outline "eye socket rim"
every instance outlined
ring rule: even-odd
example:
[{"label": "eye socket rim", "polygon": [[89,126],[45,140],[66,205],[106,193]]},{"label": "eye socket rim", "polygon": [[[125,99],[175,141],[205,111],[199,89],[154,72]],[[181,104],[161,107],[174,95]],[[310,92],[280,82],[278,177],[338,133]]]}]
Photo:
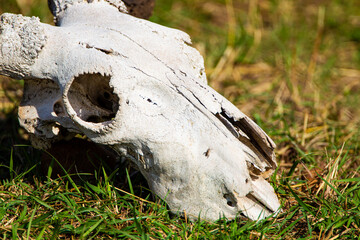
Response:
[{"label": "eye socket rim", "polygon": [[74,76],[68,81],[63,90],[62,96],[62,100],[64,105],[65,110],[70,118],[82,131],[86,132],[90,132],[98,134],[105,133],[109,131],[109,129],[113,128],[120,111],[120,103],[121,97],[114,93],[113,94],[118,100],[117,110],[115,112],[113,117],[109,120],[98,122],[92,122],[82,119],[77,113],[71,103],[69,97],[70,90],[75,80],[79,78],[79,76],[86,75],[99,75],[104,78],[108,78],[109,89],[114,90],[111,84],[112,76],[108,74],[102,74],[97,72],[93,73],[85,72],[84,73],[78,74]]}]

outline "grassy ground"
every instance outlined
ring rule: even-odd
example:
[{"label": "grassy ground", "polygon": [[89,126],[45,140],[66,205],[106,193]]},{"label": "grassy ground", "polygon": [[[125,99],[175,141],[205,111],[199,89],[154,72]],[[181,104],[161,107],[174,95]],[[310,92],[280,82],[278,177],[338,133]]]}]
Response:
[{"label": "grassy ground", "polygon": [[[360,231],[360,96],[360,5],[357,0],[340,1],[336,0],[303,1],[281,0],[158,0],[152,21],[180,29],[190,34],[196,47],[204,57],[210,85],[229,99],[245,113],[252,117],[274,140],[278,146],[276,151],[279,167],[275,175],[270,179],[282,203],[283,211],[277,217],[258,222],[252,222],[242,218],[231,222],[219,221],[215,223],[199,222],[194,223],[169,215],[165,203],[152,198],[141,176],[133,171],[119,170],[114,172],[106,170],[106,166],[98,168],[86,175],[74,176],[64,172],[52,177],[51,168],[43,168],[40,160],[43,152],[30,148],[26,133],[17,125],[16,108],[21,97],[22,82],[1,78],[0,105],[0,238],[7,239],[91,239],[115,238],[146,239],[176,238],[191,239],[359,239]],[[0,0],[0,12],[8,11],[40,16],[43,21],[51,22],[51,16],[47,13],[45,0]]]}]

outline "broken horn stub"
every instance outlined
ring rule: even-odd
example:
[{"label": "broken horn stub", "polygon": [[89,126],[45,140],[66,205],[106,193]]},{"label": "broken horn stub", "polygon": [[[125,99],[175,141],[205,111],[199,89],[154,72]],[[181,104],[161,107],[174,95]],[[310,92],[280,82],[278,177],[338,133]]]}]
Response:
[{"label": "broken horn stub", "polygon": [[39,18],[35,17],[26,17],[19,15],[5,13],[0,16],[0,41],[1,45],[0,52],[0,74],[17,79],[27,78],[31,73],[31,67],[35,62],[43,47],[45,46],[47,39],[43,25],[40,22]]},{"label": "broken horn stub", "polygon": [[133,16],[145,19],[148,19],[152,14],[155,4],[155,0],[123,0],[127,8],[128,13]]}]

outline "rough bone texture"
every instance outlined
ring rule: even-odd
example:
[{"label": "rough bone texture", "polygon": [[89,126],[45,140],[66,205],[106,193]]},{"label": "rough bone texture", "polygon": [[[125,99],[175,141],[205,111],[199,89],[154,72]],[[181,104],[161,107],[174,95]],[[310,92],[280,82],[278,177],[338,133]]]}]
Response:
[{"label": "rough bone texture", "polygon": [[191,46],[191,41],[188,35],[180,31],[164,27],[119,11],[122,1],[108,0],[81,1],[77,0],[54,0],[49,6],[63,6],[54,12],[58,27],[40,23],[37,19],[8,14],[1,15],[0,40],[0,74],[25,79],[24,97],[19,110],[19,122],[33,137],[34,143],[41,147],[48,147],[51,143],[72,137],[78,133],[85,135],[94,142],[112,147],[119,154],[133,161],[147,180],[151,189],[167,202],[173,212],[185,213],[192,218],[215,220],[223,216],[233,220],[240,213],[252,219],[261,219],[279,210],[279,202],[273,188],[265,179],[272,174],[276,166],[274,152],[275,144],[256,124],[222,96],[207,85],[202,56]]}]

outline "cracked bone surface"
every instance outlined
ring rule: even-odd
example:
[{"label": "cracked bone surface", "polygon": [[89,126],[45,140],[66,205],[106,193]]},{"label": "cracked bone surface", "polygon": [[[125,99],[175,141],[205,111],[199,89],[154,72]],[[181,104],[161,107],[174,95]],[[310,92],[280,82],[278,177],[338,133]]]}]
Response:
[{"label": "cracked bone surface", "polygon": [[119,154],[131,160],[143,174],[153,192],[165,200],[173,212],[184,213],[195,220],[199,215],[202,219],[215,220],[223,216],[233,220],[240,213],[254,220],[263,218],[277,212],[280,205],[272,187],[265,179],[271,175],[276,167],[274,152],[275,144],[255,123],[207,84],[202,57],[191,45],[190,37],[183,32],[128,15],[122,2],[118,0],[96,0],[92,1],[72,0],[53,0],[52,4],[57,26],[40,23],[38,19],[10,14],[0,15],[0,74],[25,80],[24,95],[19,108],[19,119],[21,124],[32,136],[34,145],[44,148],[61,139],[68,139],[79,133],[85,135],[93,142],[109,146]]}]

